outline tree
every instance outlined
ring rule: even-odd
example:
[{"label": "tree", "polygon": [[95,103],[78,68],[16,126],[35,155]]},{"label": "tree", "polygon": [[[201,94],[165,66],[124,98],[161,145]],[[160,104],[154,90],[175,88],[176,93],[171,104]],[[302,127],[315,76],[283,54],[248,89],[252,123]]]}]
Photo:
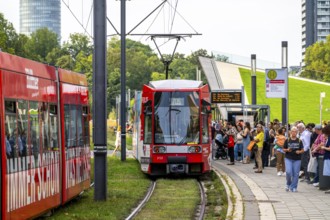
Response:
[{"label": "tree", "polygon": [[31,59],[42,62],[46,62],[47,60],[46,58],[48,54],[49,53],[55,48],[60,48],[59,40],[57,34],[53,32],[46,28],[41,28],[32,33],[30,38],[27,42],[26,44],[26,48],[29,53],[28,55],[30,59]]},{"label": "tree", "polygon": [[321,42],[317,42],[306,49],[305,60],[305,66],[304,70],[301,75],[303,77],[321,81],[330,82],[330,35],[329,35],[324,43],[322,40]]},{"label": "tree", "polygon": [[[157,56],[151,49],[148,45],[145,45],[141,43],[130,39],[126,39],[126,87],[132,90],[141,90],[143,85],[147,83],[151,80],[151,76],[152,72],[160,72],[162,69],[162,65]],[[108,111],[115,107],[115,98],[120,92],[120,49],[120,41],[116,38],[112,38],[108,43],[107,58],[108,80]]]},{"label": "tree", "polygon": [[228,62],[229,59],[230,58],[224,55],[220,55],[218,53],[215,59],[217,61]]},{"label": "tree", "polygon": [[169,75],[170,75],[170,78],[176,79],[174,78],[186,79],[195,80],[196,78],[196,65],[191,62],[187,59],[186,59],[182,53],[181,55],[175,56],[180,58],[175,58],[170,66],[171,71]]},{"label": "tree", "polygon": [[[200,63],[199,64],[199,59],[198,57],[200,56],[210,58],[214,58],[213,54],[209,55],[207,51],[208,50],[202,49],[200,49],[194,52],[186,58],[188,59],[188,60],[196,66],[197,66],[200,71],[201,69],[203,73],[203,70]],[[206,73],[202,74],[202,81],[205,83],[207,83],[206,76],[205,78],[205,74]]]},{"label": "tree", "polygon": [[154,72],[152,72],[151,79],[151,81],[165,80],[166,77],[164,73]]},{"label": "tree", "polygon": [[5,19],[2,13],[0,13],[0,47],[2,51],[12,54],[15,54],[21,56],[26,57],[26,51],[24,48],[24,46],[28,38],[24,35],[22,34],[18,35],[15,30],[12,24]]}]

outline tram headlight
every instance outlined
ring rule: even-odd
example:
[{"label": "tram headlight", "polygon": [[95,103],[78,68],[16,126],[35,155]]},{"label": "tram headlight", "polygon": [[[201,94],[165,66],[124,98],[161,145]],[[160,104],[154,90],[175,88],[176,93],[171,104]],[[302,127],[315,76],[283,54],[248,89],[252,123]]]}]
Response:
[{"label": "tram headlight", "polygon": [[191,146],[188,148],[188,152],[191,153],[201,153],[202,149],[200,146]]},{"label": "tram headlight", "polygon": [[166,147],[164,146],[154,146],[153,148],[153,152],[156,153],[166,153]]}]

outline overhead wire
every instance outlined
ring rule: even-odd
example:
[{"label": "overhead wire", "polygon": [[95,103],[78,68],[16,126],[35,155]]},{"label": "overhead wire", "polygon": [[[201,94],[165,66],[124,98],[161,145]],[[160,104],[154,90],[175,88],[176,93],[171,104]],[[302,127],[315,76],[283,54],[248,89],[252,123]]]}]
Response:
[{"label": "overhead wire", "polygon": [[62,0],[62,2],[68,9],[72,15],[83,29],[84,29],[85,33],[87,33],[88,37],[89,36],[92,40],[93,38],[86,29],[83,24],[82,24],[74,13],[69,6],[64,0]]},{"label": "overhead wire", "polygon": [[178,0],[176,0],[176,3],[174,11],[173,18],[171,23],[171,27],[169,33],[172,33],[172,31],[174,24],[175,17],[178,4]]},{"label": "overhead wire", "polygon": [[[154,23],[162,10],[164,8],[164,4],[163,4],[153,20],[152,21],[151,23],[144,33],[145,34],[149,31],[151,27]],[[145,36],[141,36],[139,40],[137,41],[141,41],[141,39]],[[150,48],[154,51],[156,48],[152,49],[154,48]],[[131,46],[133,47],[136,43],[135,43]]]},{"label": "overhead wire", "polygon": [[187,25],[191,28],[197,33],[198,33],[186,19],[180,14],[178,10],[177,11],[175,7],[173,7],[173,5],[171,3],[167,2],[172,8],[173,9],[175,9],[176,13],[185,21]]},{"label": "overhead wire", "polygon": [[[88,20],[87,20],[85,29],[87,30],[87,27],[89,23],[93,10],[94,4],[93,6],[93,2],[92,1],[91,7],[88,18]],[[91,24],[91,26],[92,26],[92,25]],[[85,33],[86,33],[86,32],[85,31]]]}]

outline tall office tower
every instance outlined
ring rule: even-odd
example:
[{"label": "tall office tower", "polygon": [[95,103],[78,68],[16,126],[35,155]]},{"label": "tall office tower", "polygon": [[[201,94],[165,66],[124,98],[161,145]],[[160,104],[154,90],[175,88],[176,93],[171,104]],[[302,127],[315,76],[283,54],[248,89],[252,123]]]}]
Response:
[{"label": "tall office tower", "polygon": [[307,47],[319,41],[325,41],[328,34],[330,34],[330,0],[302,0],[302,56],[304,60],[304,58]]},{"label": "tall office tower", "polygon": [[57,33],[59,40],[61,37],[61,0],[20,0],[20,33],[28,35],[40,28],[46,27],[53,32]]}]

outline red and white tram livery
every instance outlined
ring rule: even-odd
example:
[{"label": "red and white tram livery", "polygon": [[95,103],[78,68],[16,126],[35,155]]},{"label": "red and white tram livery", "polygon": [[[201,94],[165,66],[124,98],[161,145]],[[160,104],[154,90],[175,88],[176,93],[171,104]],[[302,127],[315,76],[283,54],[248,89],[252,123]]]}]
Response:
[{"label": "red and white tram livery", "polygon": [[140,106],[135,106],[136,112],[140,112],[138,123],[134,122],[141,125],[135,126],[136,130],[140,135],[136,138],[134,152],[140,163],[142,171],[151,175],[159,175],[176,174],[199,175],[210,171],[211,135],[211,130],[210,126],[211,120],[211,110],[209,89],[208,85],[203,85],[201,81],[183,80],[164,80],[160,81],[153,81],[143,87],[141,101],[135,102]]},{"label": "red and white tram livery", "polygon": [[84,75],[68,71],[5,53],[0,52],[0,129],[1,137],[0,166],[0,195],[1,219],[31,219],[65,203],[72,198],[78,195],[90,185],[89,114],[87,81]]}]

